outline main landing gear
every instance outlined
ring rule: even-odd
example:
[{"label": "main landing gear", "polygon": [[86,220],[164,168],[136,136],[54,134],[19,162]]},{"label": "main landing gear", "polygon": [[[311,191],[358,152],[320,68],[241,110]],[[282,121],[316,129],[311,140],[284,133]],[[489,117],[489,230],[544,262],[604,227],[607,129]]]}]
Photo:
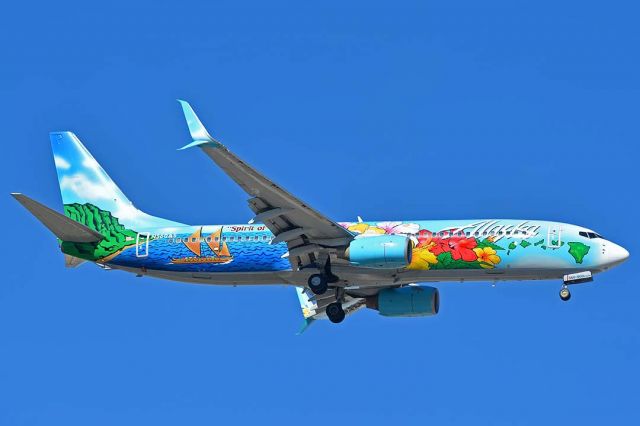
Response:
[{"label": "main landing gear", "polygon": [[324,274],[312,274],[308,279],[308,286],[314,294],[319,295],[324,294],[328,289],[328,280]]},{"label": "main landing gear", "polygon": [[325,312],[327,316],[331,322],[335,323],[339,323],[344,320],[346,315],[344,311],[340,302],[334,302],[326,306]]},{"label": "main landing gear", "polygon": [[331,267],[329,258],[327,258],[325,265],[320,269],[320,273],[313,274],[309,277],[307,282],[308,286],[314,294],[319,295],[324,294],[328,290],[330,282],[332,284],[338,282],[340,279],[331,272]]}]

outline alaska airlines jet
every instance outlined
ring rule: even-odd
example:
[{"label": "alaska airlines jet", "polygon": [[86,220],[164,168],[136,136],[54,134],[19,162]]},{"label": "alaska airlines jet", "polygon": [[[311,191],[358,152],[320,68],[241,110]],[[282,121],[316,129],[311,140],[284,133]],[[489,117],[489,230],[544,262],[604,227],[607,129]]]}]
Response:
[{"label": "alaska airlines jet", "polygon": [[572,296],[567,285],[592,281],[593,274],[605,271],[625,261],[630,255],[625,249],[589,229],[574,225],[548,221],[500,219],[367,221],[337,222],[325,216],[248,165],[210,135],[187,102],[180,101],[192,139],[183,149],[198,147],[249,195],[248,205],[256,216],[247,224],[193,226],[152,216],[136,209],[72,132],[52,132],[50,137],[64,208],[63,215],[19,193],[11,194],[56,236],[68,267],[74,267],[85,261],[93,262],[104,269],[119,269],[135,274],[191,283],[228,285],[285,284],[295,286],[305,321],[303,329],[316,319],[327,319],[338,324],[349,314],[366,307],[386,316],[408,317],[436,315],[439,308],[438,288],[415,284],[445,281],[562,280],[560,298],[566,301]]}]

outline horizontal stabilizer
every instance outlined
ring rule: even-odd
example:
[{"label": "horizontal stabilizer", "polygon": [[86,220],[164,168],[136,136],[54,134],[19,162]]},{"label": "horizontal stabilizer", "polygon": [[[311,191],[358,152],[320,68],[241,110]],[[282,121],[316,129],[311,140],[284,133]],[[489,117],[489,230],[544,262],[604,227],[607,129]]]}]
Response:
[{"label": "horizontal stabilizer", "polygon": [[86,226],[71,219],[62,214],[51,209],[20,193],[12,193],[11,195],[19,202],[44,225],[62,241],[85,243],[99,241],[103,239],[103,235],[98,232],[91,229]]},{"label": "horizontal stabilizer", "polygon": [[69,255],[64,253],[65,265],[68,268],[75,268],[82,264],[82,263],[86,262],[86,260]]}]

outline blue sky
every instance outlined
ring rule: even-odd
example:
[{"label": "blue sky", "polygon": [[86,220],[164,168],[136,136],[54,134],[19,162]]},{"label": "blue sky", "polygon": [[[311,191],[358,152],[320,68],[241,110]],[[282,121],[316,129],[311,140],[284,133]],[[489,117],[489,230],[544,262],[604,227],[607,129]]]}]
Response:
[{"label": "blue sky", "polygon": [[[212,424],[265,422],[323,424],[332,421],[375,424],[639,424],[640,326],[637,252],[637,117],[640,82],[638,6],[631,2],[488,1],[383,3],[327,1],[302,7],[298,2],[204,2],[112,2],[98,6],[86,2],[12,3],[4,7],[0,29],[0,89],[4,150],[0,204],[4,226],[0,302],[0,425]],[[477,217],[538,218],[586,225],[630,250],[631,260],[587,285],[575,287],[569,304],[558,300],[558,282],[440,285],[442,304],[437,318],[387,319],[367,310],[336,326],[322,322],[301,337],[293,335],[302,321],[294,289],[284,287],[242,288],[193,286],[104,271],[90,265],[66,271],[54,240],[7,193],[20,190],[51,206],[62,207],[47,132],[72,129],[132,201],[146,212],[185,223],[243,223],[251,217],[244,193],[198,151],[175,151],[190,140],[176,98],[188,99],[211,132],[244,159],[335,220],[430,219]]]}]

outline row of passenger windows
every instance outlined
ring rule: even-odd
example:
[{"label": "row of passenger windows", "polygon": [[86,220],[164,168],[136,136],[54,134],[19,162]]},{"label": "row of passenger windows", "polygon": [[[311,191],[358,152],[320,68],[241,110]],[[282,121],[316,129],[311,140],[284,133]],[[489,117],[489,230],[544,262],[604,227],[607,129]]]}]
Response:
[{"label": "row of passenger windows", "polygon": [[465,237],[496,236],[508,236],[515,235],[528,236],[529,234],[525,231],[514,230],[513,233],[510,229],[506,231],[483,231],[482,233],[478,232],[462,231],[443,231],[433,234],[433,236],[444,237],[452,237],[456,236],[460,237],[467,236]]},{"label": "row of passenger windows", "polygon": [[599,234],[592,232],[587,232],[581,231],[580,230],[579,235],[589,239],[601,238],[604,239],[604,237]]},{"label": "row of passenger windows", "polygon": [[168,241],[169,243],[196,242],[210,242],[214,241],[217,242],[222,241],[226,242],[243,241],[262,241],[266,242],[271,240],[273,238],[266,235],[261,236],[232,236],[228,237],[224,236],[221,238],[217,237],[213,238],[212,237],[200,238],[193,237],[175,238],[169,238]]}]

